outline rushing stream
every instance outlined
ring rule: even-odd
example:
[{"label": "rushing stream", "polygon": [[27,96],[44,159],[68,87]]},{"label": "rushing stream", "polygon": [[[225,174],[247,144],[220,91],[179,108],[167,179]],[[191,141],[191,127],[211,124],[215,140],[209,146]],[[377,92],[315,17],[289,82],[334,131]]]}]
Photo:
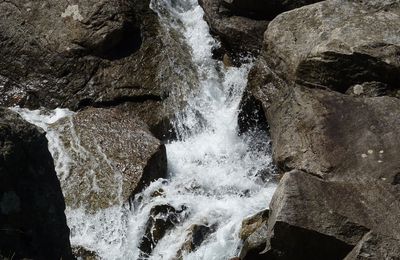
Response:
[{"label": "rushing stream", "polygon": [[[165,10],[181,28],[188,45],[193,49],[192,56],[200,78],[199,89],[189,100],[189,105],[183,113],[178,114],[175,124],[179,139],[167,145],[168,167],[169,176],[167,180],[159,180],[153,183],[144,191],[135,197],[132,207],[113,207],[102,211],[94,215],[86,213],[84,209],[67,209],[66,213],[71,233],[71,243],[76,246],[83,246],[95,252],[104,259],[137,259],[142,256],[139,247],[151,209],[158,205],[170,205],[177,209],[184,207],[185,213],[181,221],[162,238],[154,249],[149,259],[173,259],[186,239],[189,228],[195,225],[205,225],[214,229],[206,239],[194,252],[182,255],[184,259],[225,260],[237,255],[240,242],[238,235],[242,219],[267,207],[275,188],[274,184],[268,182],[272,168],[268,141],[265,133],[261,132],[245,136],[237,136],[237,120],[239,103],[247,80],[247,75],[252,63],[250,62],[238,68],[234,67],[225,68],[221,62],[212,59],[212,48],[219,46],[209,33],[209,29],[203,18],[203,11],[198,5],[197,0],[162,0],[152,3],[152,8],[162,16]],[[68,175],[68,157],[63,148],[58,133],[48,127],[60,118],[72,116],[69,110],[59,109],[46,113],[14,108],[27,120],[45,129],[49,140],[49,148],[55,159],[56,169],[63,186],[63,176]],[[162,196],[153,196],[156,191],[162,191]],[[167,24],[171,19],[163,19]]]}]

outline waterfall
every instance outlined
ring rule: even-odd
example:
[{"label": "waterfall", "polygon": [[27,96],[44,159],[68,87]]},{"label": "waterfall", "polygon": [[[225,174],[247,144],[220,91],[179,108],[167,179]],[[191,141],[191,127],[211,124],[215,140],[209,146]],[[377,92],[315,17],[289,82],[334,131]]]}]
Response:
[{"label": "waterfall", "polygon": [[[144,258],[139,249],[151,209],[158,205],[169,205],[177,209],[184,208],[184,216],[157,244],[148,259],[174,259],[185,240],[192,225],[203,225],[214,228],[200,246],[192,252],[183,254],[183,259],[225,260],[237,255],[240,245],[239,232],[242,219],[267,207],[276,186],[269,180],[273,167],[267,134],[262,131],[240,136],[237,133],[237,120],[239,104],[247,81],[247,75],[252,64],[250,60],[239,67],[225,67],[223,63],[212,59],[212,50],[220,44],[210,35],[208,25],[203,19],[204,12],[195,0],[154,0],[151,6],[161,17],[166,26],[173,26],[181,30],[187,43],[192,49],[192,58],[199,75],[199,87],[188,99],[188,105],[186,110],[177,114],[174,124],[178,135],[178,140],[167,144],[168,168],[168,178],[156,181],[135,197],[131,208],[123,207],[113,207],[91,215],[80,209],[67,209],[66,213],[71,232],[71,243],[76,246],[83,246],[95,252],[103,259],[135,259]],[[50,150],[56,162],[56,169],[63,186],[63,176],[68,175],[69,157],[63,151],[61,141],[56,131],[48,127],[58,119],[71,116],[72,112],[59,109],[46,113],[15,108],[25,119],[45,129],[48,137]],[[158,192],[162,195],[154,196]]]}]

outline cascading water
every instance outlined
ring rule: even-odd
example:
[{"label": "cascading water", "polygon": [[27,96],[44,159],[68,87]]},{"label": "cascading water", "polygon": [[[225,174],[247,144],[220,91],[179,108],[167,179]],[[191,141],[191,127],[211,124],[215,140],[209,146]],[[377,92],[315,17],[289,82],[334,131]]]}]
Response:
[{"label": "cascading water", "polygon": [[[192,225],[203,225],[214,228],[197,249],[192,252],[183,253],[183,259],[213,259],[224,260],[237,255],[240,242],[238,235],[242,219],[267,207],[275,188],[268,180],[272,168],[268,142],[265,133],[254,133],[250,136],[237,136],[237,121],[239,102],[247,82],[246,78],[251,64],[245,64],[238,68],[234,67],[225,68],[221,62],[212,59],[212,49],[219,46],[209,33],[209,29],[203,18],[203,11],[196,0],[160,0],[152,2],[152,8],[162,16],[166,10],[172,19],[164,19],[165,26],[179,26],[188,44],[192,49],[193,62],[199,73],[199,89],[189,98],[187,110],[177,115],[175,124],[179,139],[167,145],[169,174],[168,179],[154,182],[140,194],[136,196],[131,209],[124,207],[113,207],[94,214],[88,214],[82,209],[67,209],[66,213],[71,232],[71,241],[73,245],[86,247],[105,259],[136,259],[145,257],[139,249],[151,209],[159,205],[169,205],[177,209],[184,208],[184,215],[174,227],[168,230],[164,237],[159,240],[148,259],[174,259],[185,240]],[[45,129],[49,140],[50,150],[55,158],[57,171],[61,182],[68,173],[69,157],[64,151],[56,131],[47,127],[61,117],[71,116],[71,112],[59,109],[44,115],[37,111],[29,111],[22,109],[15,109],[27,120]]]}]

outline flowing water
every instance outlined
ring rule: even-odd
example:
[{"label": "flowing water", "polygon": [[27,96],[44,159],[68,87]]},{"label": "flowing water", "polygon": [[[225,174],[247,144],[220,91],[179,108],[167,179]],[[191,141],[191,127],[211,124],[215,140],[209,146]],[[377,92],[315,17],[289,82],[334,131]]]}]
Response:
[{"label": "flowing water", "polygon": [[[247,80],[247,75],[251,65],[250,61],[238,68],[234,67],[225,68],[221,62],[212,59],[212,49],[218,47],[218,43],[209,33],[209,29],[203,18],[203,12],[196,0],[159,0],[152,3],[152,8],[160,15],[166,26],[173,26],[181,30],[187,43],[192,49],[193,62],[197,69],[200,78],[199,89],[189,99],[187,110],[177,115],[175,125],[179,140],[167,144],[168,168],[169,175],[167,179],[154,182],[145,190],[136,196],[131,206],[113,207],[94,214],[87,214],[84,209],[66,209],[68,224],[71,230],[71,243],[76,246],[83,246],[95,252],[104,259],[137,259],[143,256],[138,248],[145,231],[145,227],[152,207],[159,205],[170,205],[176,208],[185,208],[182,219],[158,243],[148,259],[173,259],[184,242],[192,225],[206,225],[214,229],[196,251],[182,255],[184,259],[224,260],[237,255],[240,242],[238,235],[242,219],[267,207],[275,188],[269,180],[272,169],[268,140],[265,132],[254,132],[246,136],[237,136],[237,120],[239,103]],[[68,184],[62,182],[68,174],[70,158],[63,147],[58,133],[49,126],[62,117],[70,117],[73,113],[67,110],[59,109],[50,112],[36,111],[14,108],[27,120],[45,129],[49,140],[49,148],[55,159],[56,169],[63,187]],[[158,191],[162,191],[162,196],[153,196]]]}]

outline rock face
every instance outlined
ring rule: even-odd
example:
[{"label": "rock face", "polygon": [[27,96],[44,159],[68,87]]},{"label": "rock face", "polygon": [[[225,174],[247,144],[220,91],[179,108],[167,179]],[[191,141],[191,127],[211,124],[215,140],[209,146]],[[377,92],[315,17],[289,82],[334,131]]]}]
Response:
[{"label": "rock face", "polygon": [[184,255],[188,254],[194,251],[214,232],[216,227],[215,225],[210,226],[206,225],[202,225],[194,224],[187,230],[188,232],[187,236],[184,243],[183,244],[179,250],[178,249],[177,256],[173,259],[176,260],[180,260],[184,259]]},{"label": "rock face", "polygon": [[152,181],[166,176],[167,170],[167,163],[165,147],[161,145],[159,140],[152,136],[146,125],[139,119],[130,114],[130,110],[122,107],[107,109],[91,108],[78,112],[71,118],[66,118],[52,126],[60,135],[64,152],[57,155],[59,161],[65,160],[69,171],[68,176],[59,176],[63,179],[62,183],[67,205],[72,208],[84,206],[90,211],[94,211],[116,205],[121,205],[129,200],[133,194],[137,193]]},{"label": "rock face", "polygon": [[245,260],[252,260],[261,259],[264,257],[259,254],[264,250],[267,239],[267,227],[266,223],[268,222],[269,214],[269,210],[264,210],[246,219],[242,223],[242,227],[240,231],[240,237],[244,242],[238,258]]},{"label": "rock face", "polygon": [[356,260],[372,259],[376,260],[381,259],[392,259],[394,260],[399,259],[400,253],[400,241],[395,239],[382,236],[376,234],[372,232],[368,232],[363,238],[345,259],[346,260],[353,260],[358,259]]},{"label": "rock face", "polygon": [[170,118],[173,113],[172,109],[184,104],[185,93],[196,85],[196,73],[192,67],[188,47],[182,42],[178,33],[172,29],[166,30],[159,18],[149,7],[149,0],[118,1],[41,1],[20,0],[0,3],[0,44],[0,104],[4,106],[18,105],[28,107],[67,107],[73,110],[90,105],[97,106],[110,106],[126,102],[143,105],[142,112],[149,108],[155,113],[144,113],[144,118],[151,126],[160,124],[165,117]]},{"label": "rock face", "polygon": [[59,182],[55,172],[52,158],[47,148],[47,141],[42,131],[26,122],[15,113],[1,108],[0,113],[0,256],[12,259],[32,258],[37,259],[72,259],[71,249],[69,239],[69,231],[64,213],[65,205]]},{"label": "rock face", "polygon": [[183,217],[184,219],[184,212],[186,207],[182,206],[180,209],[176,209],[170,205],[157,205],[151,209],[149,218],[146,224],[146,230],[139,247],[141,251],[141,258],[145,258],[150,255],[160,239],[162,239],[166,233],[168,231],[180,222]]},{"label": "rock face", "polygon": [[271,213],[268,222],[267,245],[263,255],[269,259],[377,259],[387,259],[396,254],[395,248],[399,248],[400,223],[398,174],[400,169],[400,163],[398,159],[400,142],[400,101],[397,97],[400,68],[399,64],[400,36],[399,31],[400,3],[394,0],[357,2],[344,0],[333,0],[304,7],[282,14],[271,22],[266,32],[262,54],[249,76],[249,85],[242,105],[244,109],[240,118],[245,130],[251,126],[254,115],[247,112],[251,106],[263,109],[269,126],[273,145],[273,157],[281,173],[286,172],[270,205]]},{"label": "rock face", "polygon": [[351,86],[368,82],[379,82],[386,84],[388,88],[399,89],[400,75],[400,60],[398,59],[400,50],[400,37],[399,33],[400,21],[400,8],[398,2],[389,0],[377,2],[371,1],[360,3],[352,1],[338,0],[323,2],[280,15],[270,24],[265,36],[265,57],[268,57],[268,66],[283,79],[297,82],[303,85],[315,87],[324,87],[344,93]]},{"label": "rock face", "polygon": [[248,18],[235,15],[228,9],[223,6],[223,0],[198,0],[205,13],[205,19],[209,24],[211,32],[219,38],[225,48],[232,56],[236,56],[241,53],[251,52],[255,53],[260,50],[262,43],[262,36],[268,25],[268,21],[259,20],[259,21]]}]

